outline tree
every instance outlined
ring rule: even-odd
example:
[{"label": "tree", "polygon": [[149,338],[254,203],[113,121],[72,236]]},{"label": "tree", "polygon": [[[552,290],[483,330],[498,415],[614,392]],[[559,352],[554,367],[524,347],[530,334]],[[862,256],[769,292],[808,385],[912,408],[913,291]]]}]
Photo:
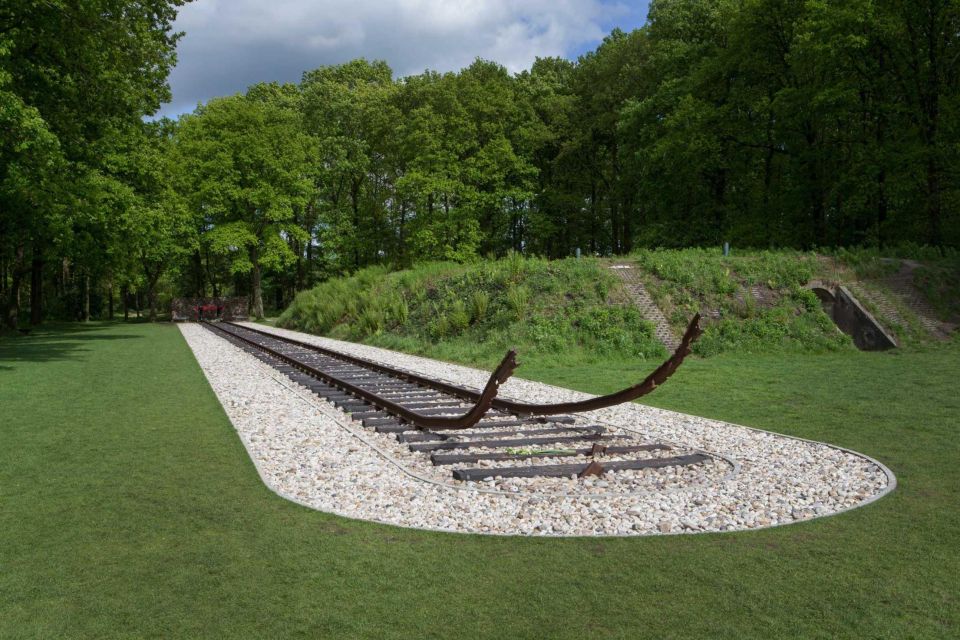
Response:
[{"label": "tree", "polygon": [[323,229],[321,244],[329,254],[335,255],[341,267],[357,269],[374,260],[384,248],[384,229],[382,224],[386,194],[374,194],[384,173],[384,140],[399,118],[391,103],[395,89],[390,68],[385,62],[359,59],[343,65],[318,68],[304,74],[302,85],[305,130],[317,140],[317,152],[313,158],[316,187],[314,203]]},{"label": "tree", "polygon": [[191,181],[184,194],[189,200],[203,209],[202,214],[210,217],[212,224],[205,237],[213,252],[227,257],[232,274],[251,274],[251,310],[254,317],[263,318],[263,270],[277,270],[295,261],[296,257],[285,240],[292,235],[304,240],[305,232],[293,223],[296,210],[307,206],[313,183],[312,167],[309,161],[315,154],[314,141],[305,133],[299,112],[295,107],[295,88],[266,85],[253,87],[247,94],[215,99],[198,109],[195,114],[183,117],[175,137],[184,168]]},{"label": "tree", "polygon": [[[879,13],[889,31],[889,48],[892,59],[892,68],[903,99],[908,107],[909,121],[916,136],[916,153],[911,154],[922,168],[923,209],[926,216],[925,240],[932,245],[943,245],[945,240],[945,194],[955,206],[958,201],[956,168],[960,158],[956,141],[960,131],[960,102],[958,98],[960,83],[960,3],[955,0],[889,0],[879,3]],[[958,225],[955,207],[952,212],[953,226]]]},{"label": "tree", "polygon": [[182,194],[186,184],[179,158],[173,153],[173,140],[176,124],[168,119],[144,125],[142,135],[121,158],[125,165],[124,180],[131,190],[129,206],[123,211],[121,229],[123,249],[133,254],[141,270],[149,308],[149,320],[155,320],[157,312],[157,284],[163,274],[180,259],[197,249],[197,238],[187,206]]},{"label": "tree", "polygon": [[130,132],[138,129],[142,116],[154,112],[169,94],[165,79],[175,59],[174,48],[178,36],[170,28],[182,0],[84,0],[23,0],[0,3],[0,119],[7,127],[0,143],[0,262],[9,267],[14,279],[3,302],[7,324],[15,325],[22,276],[32,270],[31,286],[32,319],[39,321],[44,264],[49,262],[51,248],[67,244],[105,225],[91,224],[93,202],[110,197],[114,186],[101,164]]}]

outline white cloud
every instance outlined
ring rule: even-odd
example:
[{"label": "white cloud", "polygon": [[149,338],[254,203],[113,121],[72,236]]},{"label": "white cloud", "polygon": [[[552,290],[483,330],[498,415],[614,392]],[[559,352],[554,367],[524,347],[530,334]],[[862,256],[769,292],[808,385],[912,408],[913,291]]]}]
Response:
[{"label": "white cloud", "polygon": [[479,57],[495,60],[514,72],[527,68],[537,56],[566,56],[603,37],[612,18],[632,12],[628,6],[606,0],[362,0],[196,0],[182,8],[174,29],[186,32],[178,47],[179,62],[170,77],[174,101],[160,112],[169,115],[191,110],[196,103],[215,96],[239,92],[258,81],[298,81],[304,71],[361,57],[386,60],[398,76],[419,73],[428,68],[439,71],[458,70]]}]

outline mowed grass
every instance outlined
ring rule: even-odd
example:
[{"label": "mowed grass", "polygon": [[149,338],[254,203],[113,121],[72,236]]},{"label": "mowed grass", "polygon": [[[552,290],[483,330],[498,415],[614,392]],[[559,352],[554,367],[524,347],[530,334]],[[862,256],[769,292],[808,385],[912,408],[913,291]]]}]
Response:
[{"label": "mowed grass", "polygon": [[[689,363],[650,399],[654,404],[849,446],[879,458],[896,472],[901,485],[892,496],[851,513],[784,528],[746,533],[624,539],[521,539],[429,533],[348,520],[297,506],[271,493],[261,481],[176,327],[162,325],[108,323],[47,328],[28,337],[0,338],[0,638],[224,637],[387,638],[943,638],[960,636],[958,593],[960,589],[959,348],[896,354],[845,353],[815,356],[719,357]],[[519,374],[599,392],[646,373],[651,363],[612,370],[552,368],[529,360]]]}]

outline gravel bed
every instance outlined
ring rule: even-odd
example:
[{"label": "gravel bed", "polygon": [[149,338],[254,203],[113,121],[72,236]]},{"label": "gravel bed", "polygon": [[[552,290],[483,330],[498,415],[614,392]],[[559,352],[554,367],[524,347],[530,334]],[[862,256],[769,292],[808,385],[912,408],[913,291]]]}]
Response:
[{"label": "gravel bed", "polygon": [[[487,478],[478,483],[452,480],[451,468],[571,463],[571,457],[434,466],[425,453],[415,453],[389,435],[372,432],[282,374],[197,324],[180,324],[181,330],[267,485],[281,496],[316,509],[346,516],[402,526],[460,532],[531,535],[637,535],[739,530],[772,526],[828,515],[866,504],[895,488],[895,478],[883,465],[861,454],[823,444],[632,403],[579,415],[575,427],[602,425],[610,436],[633,436],[632,444],[663,443],[672,447],[608,458],[660,458],[702,451],[712,458],[696,465],[610,472],[599,478]],[[465,386],[483,387],[489,372],[366,346],[286,330],[252,326]],[[582,393],[512,377],[501,389],[502,396],[530,402],[559,402],[590,397]]]}]

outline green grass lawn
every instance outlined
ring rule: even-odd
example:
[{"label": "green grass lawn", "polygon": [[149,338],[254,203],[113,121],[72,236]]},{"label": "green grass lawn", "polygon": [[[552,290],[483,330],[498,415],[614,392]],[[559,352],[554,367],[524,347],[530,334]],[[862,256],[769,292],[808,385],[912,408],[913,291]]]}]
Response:
[{"label": "green grass lawn", "polygon": [[[848,446],[876,457],[892,468],[901,483],[895,493],[868,507],[831,518],[760,532],[624,539],[520,539],[429,533],[348,520],[297,506],[271,493],[263,484],[177,329],[168,325],[104,323],[47,328],[30,336],[0,338],[0,638],[224,637],[387,638],[943,638],[960,636],[960,432],[960,348],[895,353],[718,357],[687,363],[672,381],[649,398],[653,404]],[[528,361],[517,374],[592,391],[606,391],[648,371],[650,364],[614,370],[553,368]]]}]

